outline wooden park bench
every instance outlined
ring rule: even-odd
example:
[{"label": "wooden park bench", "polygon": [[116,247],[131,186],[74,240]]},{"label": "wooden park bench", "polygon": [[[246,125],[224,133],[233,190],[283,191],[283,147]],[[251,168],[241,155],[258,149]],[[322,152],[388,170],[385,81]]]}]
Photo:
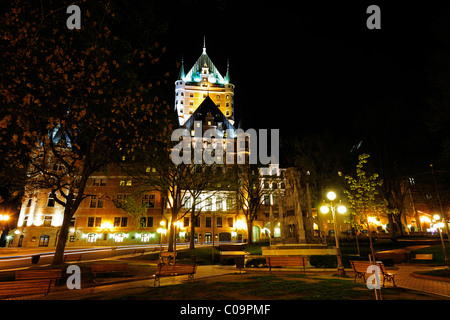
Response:
[{"label": "wooden park bench", "polygon": [[[373,264],[369,261],[364,261],[350,260],[353,269],[355,274],[354,278],[354,282],[356,282],[356,278],[362,278],[365,283],[366,281],[366,276],[368,267]],[[383,276],[383,288],[385,285],[385,281],[392,281],[394,286],[396,286],[394,276],[395,278],[395,274],[389,273],[386,270],[384,264],[380,261],[376,261],[376,266],[380,267],[381,273],[382,278]]]},{"label": "wooden park bench", "polygon": [[64,255],[64,262],[79,261],[81,261],[81,254],[68,254]]},{"label": "wooden park bench", "polygon": [[91,265],[91,271],[94,275],[94,280],[96,277],[97,273],[112,273],[116,272],[123,273],[128,273],[128,264],[126,263],[95,263]]},{"label": "wooden park bench", "polygon": [[177,252],[169,252],[165,251],[160,253],[160,262],[158,263],[167,264],[173,264],[175,260],[176,255],[177,257]]},{"label": "wooden park bench", "polygon": [[272,267],[286,267],[290,266],[295,267],[299,266],[302,267],[304,272],[307,264],[307,258],[302,256],[272,256],[270,257],[266,257],[266,262],[269,267],[270,272]]},{"label": "wooden park bench", "polygon": [[416,253],[415,258],[412,259],[415,260],[419,260],[428,261],[432,261],[433,259],[433,254],[417,254]]},{"label": "wooden park bench", "polygon": [[154,276],[154,286],[160,286],[160,278],[165,277],[183,275],[188,275],[188,281],[194,281],[194,274],[196,273],[197,265],[195,264],[180,264],[172,265],[162,264],[158,264],[156,272]]},{"label": "wooden park bench", "polygon": [[28,269],[26,270],[17,270],[15,273],[15,280],[29,280],[46,279],[50,279],[57,280],[62,278],[62,270],[60,269]]},{"label": "wooden park bench", "polygon": [[0,282],[0,297],[3,298],[11,297],[24,296],[38,294],[42,294],[47,298],[48,293],[54,290],[55,283],[55,279],[35,279],[31,280],[6,281]]},{"label": "wooden park bench", "polygon": [[17,270],[15,273],[15,280],[40,280],[38,279],[54,280],[55,284],[57,285],[61,285],[62,281],[62,270],[60,269],[28,269],[26,270]]}]

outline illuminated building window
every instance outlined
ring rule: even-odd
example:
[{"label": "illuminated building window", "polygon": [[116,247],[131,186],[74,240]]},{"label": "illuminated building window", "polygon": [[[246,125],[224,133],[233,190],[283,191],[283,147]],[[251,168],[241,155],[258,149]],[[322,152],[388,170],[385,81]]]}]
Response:
[{"label": "illuminated building window", "polygon": [[153,227],[153,217],[141,217],[140,220],[140,228]]},{"label": "illuminated building window", "polygon": [[209,211],[212,210],[212,201],[211,199],[207,199],[206,201],[206,205],[205,210]]},{"label": "illuminated building window", "polygon": [[43,226],[51,226],[52,218],[52,216],[44,216]]},{"label": "illuminated building window", "polygon": [[89,243],[92,243],[96,241],[96,235],[91,233],[92,234],[88,234],[87,238],[87,242]]},{"label": "illuminated building window", "polygon": [[106,186],[106,180],[100,179],[94,179],[93,182],[93,186]]},{"label": "illuminated building window", "polygon": [[93,195],[95,196],[91,196],[90,204],[90,208],[103,208],[104,203],[103,200],[97,198],[97,196]]},{"label": "illuminated building window", "polygon": [[47,247],[49,243],[49,240],[50,236],[48,235],[41,235],[39,241],[39,246],[43,246]]},{"label": "illuminated building window", "polygon": [[51,193],[50,192],[48,196],[47,207],[53,207],[55,206],[55,202],[54,198],[53,198]]},{"label": "illuminated building window", "polygon": [[219,211],[223,210],[223,203],[222,198],[217,198],[216,201],[216,210]]},{"label": "illuminated building window", "polygon": [[99,227],[101,226],[101,222],[102,218],[100,217],[88,217],[88,223],[87,227]]},{"label": "illuminated building window", "polygon": [[127,217],[115,217],[114,220],[114,222],[113,226],[116,227],[126,227],[127,225]]},{"label": "illuminated building window", "polygon": [[115,235],[114,236],[114,241],[117,242],[123,242],[124,235],[122,234],[117,234]]},{"label": "illuminated building window", "polygon": [[217,227],[222,227],[222,217],[217,217],[216,224]]},{"label": "illuminated building window", "polygon": [[154,208],[155,206],[155,195],[153,194],[144,194],[142,197],[142,204],[148,205],[149,208]]},{"label": "illuminated building window", "polygon": [[141,242],[149,242],[150,240],[150,235],[148,234],[141,234]]}]

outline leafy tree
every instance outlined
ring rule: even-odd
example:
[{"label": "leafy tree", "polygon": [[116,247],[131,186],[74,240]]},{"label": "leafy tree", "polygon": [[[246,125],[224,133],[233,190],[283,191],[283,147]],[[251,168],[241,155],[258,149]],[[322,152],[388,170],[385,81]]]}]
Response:
[{"label": "leafy tree", "polygon": [[9,163],[28,167],[28,188],[48,189],[56,203],[63,207],[63,220],[57,243],[53,265],[62,263],[71,219],[82,201],[87,197],[86,188],[88,178],[95,172],[105,169],[108,164],[125,156],[134,148],[149,142],[148,136],[141,135],[138,125],[149,127],[147,134],[156,135],[150,128],[154,127],[153,115],[161,111],[166,111],[170,108],[154,94],[153,84],[143,77],[144,73],[150,72],[165,49],[154,43],[150,47],[131,50],[131,39],[120,39],[111,30],[117,28],[115,24],[115,12],[111,11],[110,1],[82,2],[83,17],[81,30],[67,30],[65,10],[71,3],[67,1],[40,3],[32,1],[11,1],[9,11],[4,14],[0,22],[3,27],[0,32],[2,41],[0,85],[2,112],[1,127],[2,154]]},{"label": "leafy tree", "polygon": [[343,191],[347,195],[348,207],[348,211],[352,216],[351,222],[358,228],[358,225],[363,225],[369,232],[369,239],[372,256],[374,258],[374,251],[372,237],[370,230],[370,218],[378,218],[381,213],[386,212],[386,201],[380,197],[380,188],[383,183],[383,181],[376,172],[369,176],[366,170],[366,165],[370,156],[367,154],[361,154],[358,158],[358,162],[356,166],[356,172],[354,176],[346,175],[345,178],[349,188]]}]

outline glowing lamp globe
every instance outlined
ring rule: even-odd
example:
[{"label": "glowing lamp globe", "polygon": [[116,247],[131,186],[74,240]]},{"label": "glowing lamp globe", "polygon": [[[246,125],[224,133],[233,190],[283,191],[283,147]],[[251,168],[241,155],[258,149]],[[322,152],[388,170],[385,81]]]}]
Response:
[{"label": "glowing lamp globe", "polygon": [[331,191],[327,193],[327,198],[332,201],[336,199],[336,193],[332,191]]},{"label": "glowing lamp globe", "polygon": [[326,206],[321,206],[320,211],[321,213],[326,214],[329,212],[329,208]]}]

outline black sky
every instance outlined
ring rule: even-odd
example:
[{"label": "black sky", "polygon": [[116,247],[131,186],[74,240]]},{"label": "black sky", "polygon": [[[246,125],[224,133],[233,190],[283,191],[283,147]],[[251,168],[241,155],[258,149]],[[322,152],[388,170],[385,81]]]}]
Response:
[{"label": "black sky", "polygon": [[[207,53],[221,72],[225,74],[227,59],[230,60],[231,81],[235,86],[235,115],[243,117],[245,128],[279,128],[283,136],[299,135],[324,132],[347,140],[349,145],[368,139],[368,135],[380,132],[384,140],[406,139],[405,137],[419,138],[421,144],[411,141],[411,156],[429,153],[429,149],[417,150],[423,145],[428,149],[434,145],[424,123],[427,112],[425,102],[429,90],[427,74],[430,62],[429,51],[436,45],[432,29],[435,18],[449,16],[445,8],[425,3],[420,4],[403,1],[387,2],[349,1],[302,3],[287,1],[181,1],[164,9],[169,20],[168,53],[174,59],[180,61],[183,54],[186,69],[190,68],[202,52],[203,36],[206,36]],[[371,3],[381,7],[381,30],[369,30],[366,26],[367,15],[366,10]]]}]

